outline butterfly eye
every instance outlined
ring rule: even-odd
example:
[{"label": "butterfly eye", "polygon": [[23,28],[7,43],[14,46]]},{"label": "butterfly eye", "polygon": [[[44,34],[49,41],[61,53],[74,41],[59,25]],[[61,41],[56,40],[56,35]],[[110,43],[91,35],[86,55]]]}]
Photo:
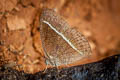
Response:
[{"label": "butterfly eye", "polygon": [[[90,46],[87,40],[80,32],[75,29],[70,28],[69,24],[60,16],[54,11],[50,9],[47,9],[43,10],[43,11],[41,15],[40,22],[41,23],[40,30],[40,34],[42,42],[42,44],[45,56],[48,60],[49,64],[53,66],[57,65],[57,66],[70,64],[75,62],[89,55],[90,55],[91,51]],[[46,64],[48,64],[47,62]]]}]

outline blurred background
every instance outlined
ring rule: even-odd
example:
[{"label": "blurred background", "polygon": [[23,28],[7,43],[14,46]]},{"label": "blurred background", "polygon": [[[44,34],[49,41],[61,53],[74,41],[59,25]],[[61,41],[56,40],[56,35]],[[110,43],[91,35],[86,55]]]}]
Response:
[{"label": "blurred background", "polygon": [[26,72],[31,73],[37,72],[41,70],[45,69],[46,65],[45,66],[44,60],[41,56],[43,55],[41,43],[40,38],[40,34],[38,30],[37,31],[37,26],[39,26],[39,17],[41,9],[45,7],[46,8],[54,9],[59,14],[64,17],[71,26],[72,27],[74,27],[84,34],[87,38],[90,44],[92,51],[92,55],[89,57],[83,59],[71,65],[78,65],[85,64],[98,61],[110,56],[117,54],[120,54],[120,0],[0,0],[0,65],[7,64],[11,64],[13,65],[17,63],[17,64],[22,65],[22,69]]}]

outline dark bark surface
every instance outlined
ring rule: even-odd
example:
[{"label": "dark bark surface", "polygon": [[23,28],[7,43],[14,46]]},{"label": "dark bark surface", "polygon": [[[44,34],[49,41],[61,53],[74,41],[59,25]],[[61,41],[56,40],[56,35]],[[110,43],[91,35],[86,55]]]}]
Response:
[{"label": "dark bark surface", "polygon": [[93,63],[77,66],[68,68],[64,68],[60,70],[58,70],[55,68],[47,69],[45,73],[41,72],[40,72],[33,74],[29,74],[22,72],[17,71],[11,68],[6,67],[4,66],[0,68],[0,76],[1,80],[119,80],[120,78],[120,55],[114,55],[116,56],[112,56],[105,59],[101,61]]}]

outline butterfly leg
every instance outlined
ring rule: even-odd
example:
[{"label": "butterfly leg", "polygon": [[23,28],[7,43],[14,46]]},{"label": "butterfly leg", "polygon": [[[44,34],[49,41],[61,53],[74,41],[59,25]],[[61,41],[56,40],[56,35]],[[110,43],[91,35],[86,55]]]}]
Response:
[{"label": "butterfly leg", "polygon": [[45,73],[48,67],[48,65],[47,63],[45,70],[42,72]]}]

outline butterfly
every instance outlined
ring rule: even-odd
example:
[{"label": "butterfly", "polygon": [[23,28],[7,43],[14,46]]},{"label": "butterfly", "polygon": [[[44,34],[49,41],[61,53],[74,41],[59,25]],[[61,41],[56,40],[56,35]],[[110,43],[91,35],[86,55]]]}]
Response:
[{"label": "butterfly", "polygon": [[40,36],[42,44],[43,49],[46,59],[46,64],[48,65],[57,66],[70,64],[75,62],[91,54],[91,49],[87,39],[83,36],[80,32],[73,28],[70,28],[70,26],[65,19],[55,12],[54,10],[45,8],[45,9],[42,10],[40,18]]}]

